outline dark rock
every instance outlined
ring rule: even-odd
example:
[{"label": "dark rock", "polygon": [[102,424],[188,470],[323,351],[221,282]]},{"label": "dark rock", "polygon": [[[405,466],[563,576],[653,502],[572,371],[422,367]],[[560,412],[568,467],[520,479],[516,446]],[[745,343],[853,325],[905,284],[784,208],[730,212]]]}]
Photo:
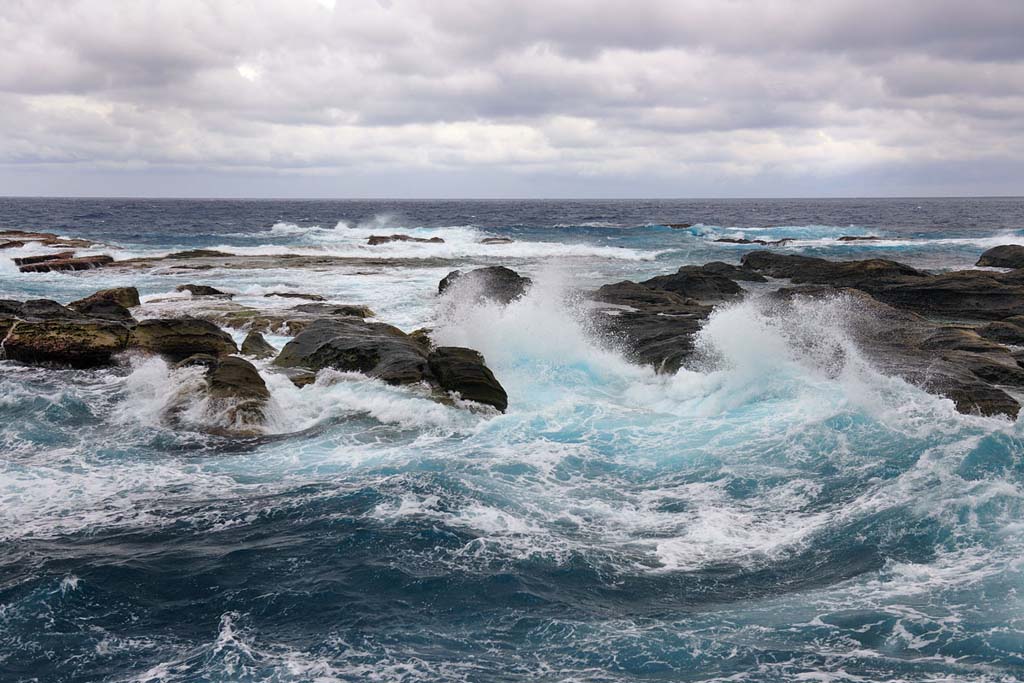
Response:
[{"label": "dark rock", "polygon": [[778,240],[770,241],[758,239],[736,238],[719,238],[714,240],[713,242],[739,244],[746,245],[755,244],[763,246],[781,246],[793,241],[793,238],[782,238]]},{"label": "dark rock", "polygon": [[694,352],[694,335],[699,331],[712,309],[670,291],[655,289],[632,282],[627,281],[603,286],[590,296],[597,303],[592,320],[593,326],[613,344],[622,347],[622,351],[635,362],[652,366],[659,372],[676,372]]},{"label": "dark rock", "polygon": [[688,229],[694,225],[690,223],[669,223],[664,226],[673,229]]},{"label": "dark rock", "polygon": [[838,238],[838,241],[843,242],[868,241],[877,241],[883,238],[876,236],[842,236]]},{"label": "dark rock", "polygon": [[257,370],[248,360],[235,356],[229,356],[218,360],[220,361],[209,370],[207,375],[210,387],[210,396],[215,399],[239,399],[248,401],[253,400],[264,402],[271,396],[264,381]]},{"label": "dark rock", "polygon": [[100,255],[84,257],[52,260],[34,264],[20,266],[19,271],[24,272],[78,271],[98,268],[108,264],[113,263],[114,259],[107,255]]},{"label": "dark rock", "polygon": [[429,367],[441,388],[447,391],[458,393],[462,399],[492,406],[503,412],[507,409],[508,399],[506,392],[486,365],[481,354],[471,349],[458,347],[439,347],[429,354]]},{"label": "dark rock", "polygon": [[310,304],[301,304],[290,308],[289,311],[293,311],[313,315],[325,317],[330,316],[342,316],[363,318],[375,316],[374,312],[366,306],[361,305],[318,303],[312,303]]},{"label": "dark rock", "polygon": [[264,295],[265,298],[273,298],[271,297],[284,298],[301,299],[316,302],[321,302],[325,301],[325,297],[315,294],[311,294],[288,292],[272,292]]},{"label": "dark rock", "polygon": [[733,299],[743,294],[744,290],[727,276],[718,273],[705,270],[698,266],[683,266],[675,274],[655,277],[639,284],[654,289],[659,289],[675,293],[681,296],[704,301],[721,301]]},{"label": "dark rock", "polygon": [[860,287],[886,303],[932,316],[965,320],[997,320],[1024,314],[1024,283],[1013,280],[1014,273],[998,273],[991,271],[955,271],[922,278],[914,278],[901,282],[862,282]]},{"label": "dark rock", "polygon": [[17,317],[24,319],[51,319],[62,318],[66,319],[77,318],[82,318],[83,316],[77,312],[54,301],[45,299],[39,299],[26,301],[20,304],[17,313]]},{"label": "dark rock", "polygon": [[119,321],[127,323],[134,322],[134,318],[129,310],[114,301],[110,300],[97,299],[93,300],[89,299],[82,302],[78,302],[68,305],[74,310],[86,316],[93,318]]},{"label": "dark rock", "polygon": [[532,284],[532,279],[520,275],[513,270],[502,266],[493,266],[476,269],[465,273],[458,270],[451,272],[439,282],[438,293],[443,294],[448,291],[466,292],[478,299],[487,299],[506,304],[522,296]]},{"label": "dark rock", "polygon": [[214,324],[207,321],[193,318],[175,318],[142,320],[132,331],[129,343],[131,347],[161,355],[173,361],[178,361],[194,354],[209,354],[217,357],[237,353],[237,346],[231,337]]},{"label": "dark rock", "polygon": [[23,247],[28,242],[17,240],[11,240],[0,243],[0,250]]},{"label": "dark rock", "polygon": [[284,347],[274,362],[279,367],[302,367],[315,371],[325,368],[363,373],[391,384],[407,384],[422,381],[428,377],[429,371],[426,354],[420,346],[399,329],[382,323],[371,323],[352,317],[319,320],[308,326]]},{"label": "dark rock", "polygon": [[23,319],[7,319],[3,325],[6,331],[0,350],[0,357],[31,364],[55,364],[83,368],[110,364],[113,356],[125,349],[129,334],[128,327],[115,322],[92,319],[75,314],[48,317],[28,316]]},{"label": "dark rock", "polygon": [[74,252],[70,251],[63,251],[46,254],[16,258],[12,259],[17,266],[27,265],[32,265],[49,261],[70,259],[74,257]]},{"label": "dark rock", "polygon": [[273,357],[277,354],[277,350],[257,331],[250,331],[242,342],[241,351],[243,355],[261,359]]},{"label": "dark rock", "polygon": [[782,304],[782,308],[772,310],[773,314],[785,313],[789,304],[803,297],[835,301],[842,308],[845,331],[864,355],[881,371],[897,376],[930,392],[952,399],[960,412],[1016,417],[1020,408],[1018,402],[998,385],[1022,386],[1024,375],[1008,349],[981,338],[971,330],[939,325],[911,312],[892,307],[857,289],[815,286],[780,290],[771,295],[770,300]]},{"label": "dark rock", "polygon": [[369,237],[367,243],[372,246],[398,241],[405,242],[428,243],[444,243],[443,239],[439,237],[423,238],[419,238],[401,234],[392,234],[394,235],[384,236],[374,235]]},{"label": "dark rock", "polygon": [[489,237],[481,240],[480,244],[507,244],[515,242],[513,239],[505,237]]},{"label": "dark rock", "polygon": [[744,267],[777,278],[789,278],[795,283],[827,284],[836,287],[849,287],[860,288],[862,285],[893,281],[902,282],[915,278],[927,278],[927,274],[901,263],[883,259],[873,259],[854,261],[831,261],[819,258],[762,251],[755,251],[742,256],[741,262]]},{"label": "dark rock", "polygon": [[214,368],[220,361],[219,357],[209,354],[198,353],[192,355],[172,365],[175,369],[187,367],[192,367],[201,366],[208,369]]},{"label": "dark rock", "polygon": [[1013,322],[1017,318],[1011,318],[1006,320],[989,323],[979,328],[976,332],[982,337],[1003,344],[1010,344],[1018,346],[1024,346],[1024,325],[1020,325]]},{"label": "dark rock", "polygon": [[1016,245],[1001,245],[990,249],[984,252],[976,263],[977,266],[988,267],[1008,268],[1013,269],[1024,268],[1024,246]]},{"label": "dark rock", "polygon": [[699,267],[705,272],[721,275],[735,281],[762,282],[767,282],[767,278],[755,271],[734,265],[716,261],[707,263]]},{"label": "dark rock", "polygon": [[409,333],[409,338],[419,345],[424,352],[429,353],[435,348],[433,341],[430,336],[433,330],[429,328],[421,328]]},{"label": "dark rock", "polygon": [[79,307],[99,301],[113,302],[124,308],[132,308],[141,304],[138,290],[134,287],[119,287],[98,291],[86,298],[72,302],[67,306],[78,311]]},{"label": "dark rock", "polygon": [[163,258],[166,259],[181,259],[183,260],[201,258],[207,258],[230,257],[235,255],[229,253],[215,250],[203,249],[194,249],[173,253]]},{"label": "dark rock", "polygon": [[227,293],[210,286],[205,285],[187,284],[176,286],[175,292],[188,292],[194,297],[210,297],[233,298],[233,294]]}]

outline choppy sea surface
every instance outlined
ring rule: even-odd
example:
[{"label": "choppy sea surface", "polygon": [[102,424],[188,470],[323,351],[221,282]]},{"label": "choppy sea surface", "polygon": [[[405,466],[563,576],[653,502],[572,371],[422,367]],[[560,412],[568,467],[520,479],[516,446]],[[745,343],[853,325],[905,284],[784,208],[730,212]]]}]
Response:
[{"label": "choppy sea surface", "polygon": [[[379,319],[405,329],[432,326],[439,341],[479,349],[511,398],[506,415],[483,414],[435,403],[414,391],[351,375],[301,388],[265,372],[272,395],[270,432],[261,439],[237,440],[169,429],[158,418],[178,378],[160,359],[138,360],[105,370],[38,369],[0,360],[0,681],[276,682],[305,681],[1024,681],[1024,432],[1019,422],[957,414],[952,405],[858,361],[831,375],[803,357],[792,335],[825,335],[857,354],[836,323],[842,310],[815,310],[781,323],[748,302],[719,309],[700,334],[699,347],[717,362],[662,376],[627,361],[612,341],[593,336],[572,289],[672,272],[682,264],[737,260],[753,247],[713,242],[716,238],[795,239],[778,250],[837,258],[880,256],[935,270],[969,267],[989,246],[1024,242],[1024,199],[628,201],[248,201],[0,199],[0,229],[42,230],[97,240],[118,260],[200,247],[247,255],[330,254],[351,260],[313,268],[235,268],[180,275],[151,270],[20,274],[9,259],[36,247],[0,252],[0,298],[74,300],[106,286],[136,285],[146,300],[173,297],[176,285],[196,281],[237,293],[236,302],[267,304],[270,291],[308,292],[372,307]],[[436,282],[454,268],[504,264],[536,279],[531,294],[507,307],[480,305],[451,316],[438,307]],[[372,233],[441,237],[444,243],[365,244]],[[850,235],[882,237],[870,242],[840,242]],[[511,244],[481,244],[494,236],[511,237]]]}]

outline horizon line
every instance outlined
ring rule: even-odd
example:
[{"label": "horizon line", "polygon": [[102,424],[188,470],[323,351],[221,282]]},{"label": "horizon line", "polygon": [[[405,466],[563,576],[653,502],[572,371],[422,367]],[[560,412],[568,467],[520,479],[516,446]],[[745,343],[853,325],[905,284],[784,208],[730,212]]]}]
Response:
[{"label": "horizon line", "polygon": [[749,201],[784,201],[791,200],[808,201],[906,199],[930,200],[941,199],[1024,199],[1024,195],[903,195],[795,196],[685,196],[671,197],[663,196],[641,197],[575,197],[571,196],[543,197],[518,196],[514,197],[461,197],[449,196],[427,197],[352,197],[222,196],[157,196],[135,195],[0,195],[0,200],[25,199],[82,200],[133,200],[156,201],[369,201],[400,201],[404,202],[423,201],[636,201]]}]

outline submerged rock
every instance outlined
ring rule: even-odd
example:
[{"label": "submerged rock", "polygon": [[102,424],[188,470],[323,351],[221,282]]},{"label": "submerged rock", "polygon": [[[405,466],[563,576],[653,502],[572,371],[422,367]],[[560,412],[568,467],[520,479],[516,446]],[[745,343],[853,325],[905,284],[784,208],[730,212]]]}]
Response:
[{"label": "submerged rock", "polygon": [[984,252],[975,265],[982,267],[992,267],[1016,269],[1020,268],[1024,268],[1024,246],[1016,245],[1001,245],[990,249]]},{"label": "submerged rock", "polygon": [[326,300],[323,296],[315,294],[298,293],[292,292],[271,292],[264,295],[265,298],[271,298],[275,297],[280,298],[285,298],[300,299],[317,302],[322,302]]},{"label": "submerged rock", "polygon": [[241,351],[243,355],[261,359],[273,357],[277,354],[277,350],[257,331],[250,331],[242,342]]},{"label": "submerged rock", "polygon": [[179,361],[195,354],[208,354],[216,356],[223,356],[236,353],[238,349],[232,337],[211,322],[194,318],[175,318],[171,319],[151,319],[142,321],[131,331],[130,346],[145,351],[158,354],[173,361]]},{"label": "submerged rock", "polygon": [[464,273],[458,270],[452,271],[438,283],[438,294],[444,294],[450,291],[468,292],[476,298],[492,300],[503,304],[507,304],[523,296],[532,284],[532,279],[520,275],[513,270],[502,266],[492,266],[477,269]]},{"label": "submerged rock", "polygon": [[506,411],[508,404],[507,394],[485,363],[482,355],[471,349],[459,347],[438,347],[431,352],[428,359],[430,369],[438,384],[444,390],[457,393],[462,399],[492,406],[502,412]]}]

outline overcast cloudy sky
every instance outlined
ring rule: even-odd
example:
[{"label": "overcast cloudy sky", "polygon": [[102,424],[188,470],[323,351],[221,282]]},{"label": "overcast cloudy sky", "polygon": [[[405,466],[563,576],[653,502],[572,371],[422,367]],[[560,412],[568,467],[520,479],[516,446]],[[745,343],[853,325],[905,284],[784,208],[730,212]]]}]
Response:
[{"label": "overcast cloudy sky", "polygon": [[649,197],[1024,194],[1024,2],[1017,0],[526,0],[46,0],[2,0],[0,12],[0,194],[191,196],[446,197],[568,196]]}]

